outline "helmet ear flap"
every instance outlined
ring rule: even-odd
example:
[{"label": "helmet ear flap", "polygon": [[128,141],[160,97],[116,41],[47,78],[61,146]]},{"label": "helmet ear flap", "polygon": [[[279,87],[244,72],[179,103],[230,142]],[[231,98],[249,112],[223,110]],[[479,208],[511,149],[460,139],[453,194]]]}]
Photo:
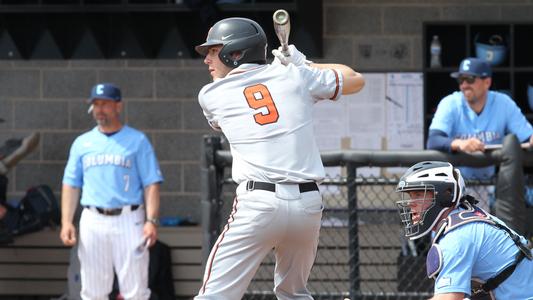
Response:
[{"label": "helmet ear flap", "polygon": [[226,65],[234,68],[239,66],[240,64],[239,60],[240,61],[243,57],[247,49],[243,50],[237,50],[230,52],[222,51],[219,53],[219,57],[224,64]]},{"label": "helmet ear flap", "polygon": [[[449,207],[453,206],[454,202],[454,192],[451,188],[447,188],[446,190],[440,192],[443,193],[445,194],[443,195],[437,195],[435,196],[438,200],[441,207]],[[439,193],[439,192],[435,192],[438,193]]]}]

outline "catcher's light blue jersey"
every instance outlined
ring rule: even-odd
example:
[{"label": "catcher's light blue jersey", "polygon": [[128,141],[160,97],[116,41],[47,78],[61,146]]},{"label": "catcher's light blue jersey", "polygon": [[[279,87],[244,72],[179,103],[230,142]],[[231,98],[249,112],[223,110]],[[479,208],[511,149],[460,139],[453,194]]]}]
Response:
[{"label": "catcher's light blue jersey", "polygon": [[97,127],[77,138],[72,145],[62,183],[82,189],[81,205],[94,206],[105,208],[116,208],[128,205],[140,204],[144,203],[143,194],[143,188],[151,184],[164,181],[153,149],[149,141],[143,133],[128,126],[124,126],[120,131],[110,136],[100,132]]},{"label": "catcher's light blue jersey", "polygon": [[[477,138],[485,144],[501,144],[505,135],[511,133],[515,134],[520,141],[526,141],[533,133],[533,129],[531,125],[511,98],[505,94],[493,91],[488,91],[487,96],[487,101],[482,111],[479,115],[470,108],[461,91],[457,91],[442,99],[440,103],[430,126],[428,130],[439,130],[445,133],[450,137],[454,139],[460,139]],[[461,168],[462,175],[466,178],[477,178],[479,179],[491,177],[494,173],[494,167],[480,168],[465,168]]]},{"label": "catcher's light blue jersey", "polygon": [[[498,229],[494,226],[483,222],[473,222],[458,227],[442,237],[438,243],[442,252],[443,266],[435,282],[435,293],[461,292],[470,295],[471,278],[476,278],[485,281],[499,273],[506,267],[515,261],[515,255],[520,251],[505,231]],[[533,261],[524,258],[518,265],[510,277],[494,290],[496,299],[533,299]],[[528,243],[525,239],[521,237],[522,244]],[[493,217],[496,221],[502,223],[497,218]]]}]

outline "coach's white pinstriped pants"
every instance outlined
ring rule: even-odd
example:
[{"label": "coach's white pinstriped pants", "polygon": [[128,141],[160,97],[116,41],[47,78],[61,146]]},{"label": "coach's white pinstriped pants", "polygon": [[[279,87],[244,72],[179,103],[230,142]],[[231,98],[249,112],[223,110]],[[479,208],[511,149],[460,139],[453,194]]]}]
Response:
[{"label": "coach's white pinstriped pants", "polygon": [[100,214],[87,208],[83,210],[80,221],[80,236],[78,254],[81,266],[80,272],[82,287],[81,295],[83,300],[107,300],[112,288],[114,273],[116,271],[121,294],[126,300],[147,300],[151,294],[148,288],[148,274],[149,254],[147,249],[137,250],[138,246],[142,244],[145,215],[145,210],[141,207],[134,211],[126,211],[117,216],[108,216]]}]

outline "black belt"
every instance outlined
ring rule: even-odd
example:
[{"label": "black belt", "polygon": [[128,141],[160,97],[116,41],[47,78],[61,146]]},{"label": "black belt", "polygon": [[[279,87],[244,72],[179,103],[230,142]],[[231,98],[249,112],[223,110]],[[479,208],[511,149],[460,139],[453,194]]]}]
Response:
[{"label": "black belt", "polygon": [[[271,183],[254,181],[248,181],[246,185],[246,187],[248,191],[257,190],[263,190],[267,191],[274,192],[276,191],[275,184]],[[316,183],[314,182],[305,182],[307,183],[302,183],[298,184],[300,192],[301,193],[309,192],[312,191],[319,191],[319,189]]]},{"label": "black belt", "polygon": [[[125,207],[118,208],[110,208],[112,209],[107,208],[103,208],[92,206],[85,206],[85,208],[91,209],[103,215],[111,216],[115,216],[120,215]],[[139,205],[132,205],[130,206],[126,206],[126,207],[130,207],[130,211],[134,211],[136,210],[141,206]]]}]

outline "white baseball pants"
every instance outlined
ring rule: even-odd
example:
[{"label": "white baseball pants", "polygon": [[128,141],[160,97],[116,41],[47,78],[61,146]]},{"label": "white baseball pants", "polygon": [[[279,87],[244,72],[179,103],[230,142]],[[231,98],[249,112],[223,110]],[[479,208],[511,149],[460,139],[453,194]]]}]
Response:
[{"label": "white baseball pants", "polygon": [[80,223],[80,231],[78,255],[81,267],[80,272],[82,288],[81,297],[85,300],[107,300],[112,288],[115,271],[117,275],[121,295],[127,300],[144,300],[149,299],[150,295],[148,284],[149,253],[147,248],[139,247],[143,242],[143,230],[145,218],[145,210],[141,207],[134,211],[127,209],[117,216],[107,216],[86,208],[82,212]]},{"label": "white baseball pants", "polygon": [[321,196],[318,191],[300,192],[297,184],[276,184],[276,193],[262,190],[247,191],[245,182],[238,186],[232,212],[224,229],[212,249],[206,265],[203,285],[195,299],[232,300],[241,299],[264,257],[273,249],[276,260],[274,279],[274,291],[278,299],[282,300],[305,299],[312,299],[306,287],[307,281],[316,256],[323,206]]}]

